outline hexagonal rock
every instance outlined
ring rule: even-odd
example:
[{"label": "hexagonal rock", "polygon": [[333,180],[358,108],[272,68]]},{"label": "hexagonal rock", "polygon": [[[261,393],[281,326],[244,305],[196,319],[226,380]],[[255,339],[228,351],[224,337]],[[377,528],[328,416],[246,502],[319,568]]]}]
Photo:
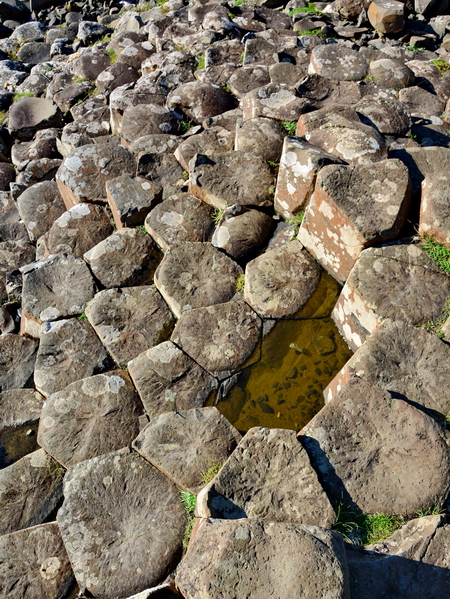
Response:
[{"label": "hexagonal rock", "polygon": [[162,194],[162,188],[154,183],[145,179],[138,177],[134,177],[126,174],[106,182],[106,190],[108,202],[112,212],[117,229],[125,227],[131,227],[143,224],[146,216],[161,200]]},{"label": "hexagonal rock", "polygon": [[288,121],[297,120],[299,116],[308,110],[311,106],[310,102],[304,98],[299,97],[295,88],[287,85],[275,83],[267,84],[269,85],[252,90],[245,94],[242,98],[243,119],[246,120],[257,117],[262,117],[273,118],[282,121]]},{"label": "hexagonal rock", "polygon": [[79,585],[88,589],[93,595],[110,598],[127,597],[161,582],[171,571],[179,558],[182,537],[186,526],[186,517],[180,500],[178,487],[137,453],[126,449],[95,458],[74,466],[68,470],[64,483],[65,502],[56,517]]},{"label": "hexagonal rock", "polygon": [[390,34],[402,31],[404,23],[404,4],[396,0],[373,0],[371,3],[367,12],[367,16],[369,21],[376,31],[382,34]]},{"label": "hexagonal rock", "polygon": [[189,192],[204,201],[219,209],[224,209],[237,203],[243,206],[271,206],[273,202],[272,198],[273,188],[273,175],[267,162],[252,154],[239,151],[231,151],[207,157],[199,154],[191,162],[189,185]]},{"label": "hexagonal rock", "polygon": [[128,446],[139,432],[139,417],[143,412],[141,403],[127,373],[117,370],[75,381],[63,389],[49,396],[42,409],[38,433],[38,443],[60,463],[67,467],[100,455]]},{"label": "hexagonal rock", "polygon": [[225,520],[207,519],[201,521],[188,552],[177,570],[176,583],[186,599],[211,596],[211,589],[223,599],[233,599],[238,596],[253,599],[267,596],[269,588],[273,599],[289,599],[303,595],[309,599],[349,599],[349,583],[343,542],[340,534],[317,527],[296,524],[256,521],[244,519],[236,520]]},{"label": "hexagonal rock", "polygon": [[62,389],[72,382],[88,377],[102,370],[106,366],[108,355],[102,344],[89,323],[72,318],[67,320],[60,320],[53,322],[47,322],[43,324],[38,353],[36,359],[34,378],[36,389],[46,396]]},{"label": "hexagonal rock", "polygon": [[358,81],[364,79],[368,69],[368,63],[361,53],[339,44],[329,44],[314,47],[312,51],[308,73],[311,75],[316,74],[335,80],[342,81]]},{"label": "hexagonal rock", "polygon": [[243,273],[242,268],[230,258],[215,248],[211,243],[181,242],[167,251],[155,274],[154,281],[175,316],[179,318],[184,311],[226,302],[234,296],[237,277]]},{"label": "hexagonal rock", "polygon": [[261,117],[247,120],[237,125],[235,139],[235,149],[252,153],[259,156],[265,160],[279,162],[282,150],[284,140],[286,136],[286,131],[276,120]]},{"label": "hexagonal rock", "polygon": [[36,357],[37,347],[37,341],[33,339],[19,335],[12,334],[0,335],[0,392],[10,389],[21,388],[26,386],[33,374]]},{"label": "hexagonal rock", "polygon": [[259,340],[262,326],[261,320],[245,302],[237,300],[202,308],[193,309],[182,314],[174,330],[171,339],[176,344],[203,368],[213,375],[220,379],[228,377],[239,369],[251,355]]},{"label": "hexagonal rock", "polygon": [[8,114],[8,129],[12,137],[24,141],[30,141],[34,136],[37,131],[54,127],[58,127],[62,125],[62,114],[57,105],[50,100],[45,98],[29,97],[22,97],[13,103]]},{"label": "hexagonal rock", "polygon": [[367,338],[384,319],[391,318],[407,322],[414,325],[437,319],[443,312],[446,299],[450,293],[450,280],[417,245],[396,244],[375,248],[369,248],[363,251],[353,267],[332,313],[333,320],[351,349],[355,350],[361,346]]},{"label": "hexagonal rock", "polygon": [[21,217],[27,228],[31,241],[35,241],[49,230],[53,224],[55,220],[65,212],[65,206],[62,198],[54,181],[43,181],[27,188],[19,197],[17,201],[17,206]]},{"label": "hexagonal rock", "polygon": [[422,183],[422,197],[420,209],[419,234],[423,236],[427,235],[450,248],[450,214],[448,198],[450,197],[450,177],[443,173],[437,174],[426,175]]},{"label": "hexagonal rock", "polygon": [[208,240],[214,228],[214,224],[211,217],[212,210],[210,205],[187,193],[179,193],[171,196],[153,209],[146,218],[145,225],[147,231],[165,252],[173,245],[185,241],[196,241],[200,242]]},{"label": "hexagonal rock", "polygon": [[[123,114],[121,129],[122,140],[127,146],[140,137],[155,134],[169,134],[174,133],[178,130],[179,122],[176,116],[165,108],[154,104],[141,104],[126,109]],[[119,171],[115,177],[120,174]]]},{"label": "hexagonal rock", "polygon": [[150,281],[161,258],[160,253],[152,239],[148,234],[136,229],[125,228],[118,230],[84,254],[84,259],[88,262],[93,273],[105,288],[140,285]]},{"label": "hexagonal rock", "polygon": [[348,166],[340,165],[324,167],[318,174],[314,197],[306,211],[299,232],[298,238],[311,253],[332,276],[342,283],[346,280],[361,251],[369,245],[390,241],[398,237],[405,224],[411,200],[411,189],[408,170],[399,160],[391,159],[368,165]]},{"label": "hexagonal rock", "polygon": [[212,392],[218,385],[215,379],[170,341],[166,341],[142,353],[128,363],[129,372],[147,413],[150,419],[167,412],[185,410],[203,407]]},{"label": "hexagonal rock", "polygon": [[395,399],[392,394],[357,378],[352,378],[342,389],[299,433],[299,439],[306,449],[328,496],[337,502],[354,503],[365,513],[412,514],[423,508],[427,509],[435,501],[439,502],[448,494],[450,487],[450,455],[442,426],[421,411],[401,399]]},{"label": "hexagonal rock", "polygon": [[405,64],[402,61],[386,57],[377,60],[373,60],[370,64],[369,73],[375,80],[378,85],[397,89],[406,88],[414,84],[415,80],[414,72]]},{"label": "hexagonal rock", "polygon": [[312,145],[304,139],[287,135],[284,141],[280,162],[274,200],[274,210],[286,219],[290,219],[307,205],[313,192],[317,174],[323,166],[342,162],[338,157],[325,151],[321,148]]},{"label": "hexagonal rock", "polygon": [[331,528],[335,520],[335,514],[311,464],[308,455],[297,439],[295,432],[282,429],[261,428],[250,429],[220,471],[198,498],[197,513],[200,517],[214,517],[227,519],[246,518],[276,522],[287,522]]},{"label": "hexagonal rock", "polygon": [[106,203],[105,181],[126,173],[134,175],[136,168],[134,156],[123,146],[118,143],[110,143],[89,144],[77,148],[65,157],[56,175],[56,180],[67,209],[71,208],[77,203],[89,201]]},{"label": "hexagonal rock", "polygon": [[83,260],[69,255],[59,254],[49,261],[36,263],[34,269],[24,275],[22,296],[23,304],[23,311],[26,317],[32,319],[41,324],[46,321],[50,321],[75,315],[83,312],[86,304],[95,295],[96,287],[89,269]]},{"label": "hexagonal rock", "polygon": [[136,69],[129,65],[122,62],[117,62],[108,67],[98,75],[95,82],[101,93],[105,94],[110,94],[115,89],[121,86],[136,82],[140,76]]},{"label": "hexagonal rock", "polygon": [[277,249],[269,250],[249,263],[246,268],[244,294],[245,301],[263,318],[281,318],[295,314],[305,304],[316,288],[320,278],[320,268],[298,241],[294,240]]},{"label": "hexagonal rock", "polygon": [[203,474],[213,467],[222,464],[234,450],[241,439],[240,434],[215,407],[205,407],[177,412],[169,412],[153,418],[132,444],[133,448],[171,479],[179,486],[195,494],[205,485],[202,481]]},{"label": "hexagonal rock", "polygon": [[158,291],[151,286],[142,286],[103,290],[98,293],[86,308],[86,315],[103,343],[118,365],[124,365],[144,351],[166,340],[171,334],[174,322],[172,314]]},{"label": "hexagonal rock", "polygon": [[227,209],[224,213],[219,225],[216,229],[213,236],[212,241],[213,246],[220,248],[233,258],[237,259],[241,259],[255,253],[261,248],[265,246],[270,237],[274,227],[274,219],[263,212],[252,209],[242,209],[238,204]]},{"label": "hexagonal rock", "polygon": [[363,99],[354,106],[354,110],[362,117],[364,123],[375,126],[379,132],[385,135],[390,135],[401,136],[406,134],[411,126],[411,120],[405,105],[401,102],[399,102],[392,98],[375,98],[370,96]]},{"label": "hexagonal rock", "polygon": [[191,135],[184,140],[177,148],[174,153],[175,157],[184,169],[189,170],[189,162],[198,153],[209,156],[220,152],[231,151],[234,149],[234,137],[232,132],[222,127],[211,127],[198,134]]},{"label": "hexagonal rock", "polygon": [[58,526],[55,521],[5,535],[0,537],[0,579],[2,583],[1,589],[4,597],[10,599],[57,599],[68,594],[74,582],[72,568]]},{"label": "hexagonal rock", "polygon": [[399,394],[418,407],[423,406],[426,412],[442,421],[443,416],[450,411],[450,390],[446,382],[450,375],[450,349],[448,345],[431,333],[404,322],[389,320],[384,321],[355,353],[324,391],[325,402],[331,400],[348,381],[352,376],[357,376],[371,384]]},{"label": "hexagonal rock", "polygon": [[233,95],[218,86],[198,81],[183,84],[177,87],[170,92],[167,99],[167,105],[170,110],[180,110],[192,119],[201,122],[203,119],[216,116],[236,107],[236,100]]},{"label": "hexagonal rock", "polygon": [[402,150],[395,150],[390,153],[391,157],[400,159],[407,167],[409,171],[413,190],[413,194],[417,196],[420,192],[422,183],[426,177],[433,175],[441,175],[447,173],[450,166],[450,148],[433,146],[429,147],[409,147]]},{"label": "hexagonal rock", "polygon": [[0,470],[0,534],[2,535],[43,523],[56,509],[62,498],[62,481],[63,473],[60,465],[56,462],[42,449],[38,449],[22,458],[8,467]]}]

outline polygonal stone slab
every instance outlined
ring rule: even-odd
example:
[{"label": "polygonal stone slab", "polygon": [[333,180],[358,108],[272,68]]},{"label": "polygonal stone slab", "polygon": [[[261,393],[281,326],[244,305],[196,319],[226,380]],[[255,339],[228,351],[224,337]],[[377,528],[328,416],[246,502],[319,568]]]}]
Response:
[{"label": "polygonal stone slab", "polygon": [[144,352],[128,363],[129,372],[138,391],[147,413],[151,419],[163,413],[203,407],[212,392],[217,386],[217,381],[169,340]]},{"label": "polygonal stone slab", "polygon": [[243,95],[242,99],[243,119],[246,120],[257,117],[263,117],[276,119],[282,121],[290,121],[297,120],[301,114],[307,111],[311,106],[310,102],[304,98],[299,97],[295,88],[284,84],[274,83],[273,83],[254,89]]},{"label": "polygonal stone slab", "polygon": [[107,288],[129,286],[144,284],[151,280],[161,257],[160,253],[150,236],[146,233],[137,229],[125,228],[118,230],[95,246],[88,252],[84,256],[96,278]]},{"label": "polygonal stone slab", "polygon": [[316,527],[285,523],[263,522],[248,520],[223,520],[207,519],[201,521],[188,552],[177,570],[176,583],[186,599],[212,596],[210,591],[224,599],[243,597],[254,599],[266,596],[269,588],[274,599],[291,599],[302,595],[311,599],[350,599],[344,547],[341,536],[337,533]]},{"label": "polygonal stone slab", "polygon": [[19,335],[11,334],[0,336],[0,391],[25,387],[29,381],[33,374],[35,364],[37,348],[38,345],[36,340]]},{"label": "polygonal stone slab", "polygon": [[354,106],[354,110],[363,117],[363,122],[376,127],[381,134],[388,135],[393,135],[398,136],[405,135],[411,127],[411,119],[406,107],[403,103],[391,98],[376,97],[370,96],[363,99]]},{"label": "polygonal stone slab", "polygon": [[272,161],[279,162],[282,150],[284,140],[286,136],[286,130],[276,120],[260,117],[258,118],[250,119],[238,124],[236,128],[235,143],[235,149],[252,153],[262,158],[267,161]]},{"label": "polygonal stone slab", "polygon": [[384,321],[355,353],[324,391],[325,402],[331,400],[352,376],[357,376],[384,389],[400,394],[415,405],[424,406],[432,415],[441,414],[440,420],[450,411],[450,389],[447,383],[450,378],[450,349],[448,345],[429,332],[401,321],[388,320]]},{"label": "polygonal stone slab", "polygon": [[439,504],[448,494],[450,487],[450,455],[442,426],[421,411],[401,399],[394,399],[390,393],[354,377],[342,389],[299,433],[300,440],[308,452],[312,463],[328,496],[338,503],[354,502],[361,510],[368,513],[413,514],[422,509],[426,509],[435,501]]},{"label": "polygonal stone slab", "polygon": [[399,160],[391,159],[369,165],[347,166],[325,166],[318,175],[313,200],[306,211],[299,233],[298,238],[311,253],[330,274],[342,283],[346,280],[357,258],[364,247],[393,240],[398,237],[406,221],[411,198],[411,189],[408,170]]},{"label": "polygonal stone slab", "polygon": [[65,212],[65,206],[62,198],[54,181],[43,181],[27,188],[20,196],[17,201],[17,205],[22,219],[26,226],[31,240],[35,241],[49,230],[53,224],[55,220]]},{"label": "polygonal stone slab", "polygon": [[128,175],[123,175],[106,182],[106,190],[108,202],[114,217],[114,221],[118,229],[140,225],[144,222],[146,215],[161,201],[162,191],[161,187],[145,179]]},{"label": "polygonal stone slab", "polygon": [[262,318],[282,318],[296,313],[307,301],[317,287],[320,277],[320,267],[303,248],[299,242],[294,240],[279,248],[268,251],[249,263],[246,268],[244,295],[245,299]]},{"label": "polygonal stone slab", "polygon": [[312,49],[309,70],[309,74],[318,74],[324,77],[341,81],[359,81],[363,79],[367,73],[368,67],[368,63],[362,54],[343,45],[339,44],[327,44],[318,46]]},{"label": "polygonal stone slab", "polygon": [[139,398],[127,374],[122,371],[112,371],[73,382],[61,391],[55,393],[48,397],[42,409],[38,435],[38,443],[59,462],[66,467],[105,453],[123,448],[129,444],[139,431],[139,417],[143,411]]},{"label": "polygonal stone slab", "polygon": [[423,236],[427,235],[450,248],[450,178],[446,173],[426,175],[422,183],[422,197],[420,209],[419,234]]},{"label": "polygonal stone slab", "polygon": [[207,241],[214,227],[211,217],[211,206],[191,195],[186,193],[180,193],[172,196],[154,208],[148,215],[145,221],[146,229],[164,251],[168,250],[172,245],[185,241]]},{"label": "polygonal stone slab", "polygon": [[22,97],[13,103],[8,115],[8,130],[13,137],[22,141],[27,141],[31,140],[37,131],[51,127],[59,127],[62,123],[62,113],[53,101],[47,98],[27,97]]},{"label": "polygonal stone slab", "polygon": [[101,342],[88,322],[75,319],[52,321],[43,324],[38,353],[36,359],[34,379],[36,388],[46,396],[62,389],[72,382],[88,377],[102,370],[106,366],[108,355]]},{"label": "polygonal stone slab", "polygon": [[403,3],[395,0],[373,0],[370,5],[367,14],[370,23],[376,31],[382,34],[390,34],[402,31],[404,23],[404,11],[405,7]]},{"label": "polygonal stone slab", "polygon": [[104,290],[98,293],[86,308],[86,315],[103,343],[118,365],[124,365],[142,352],[164,341],[170,336],[174,322],[172,314],[158,291],[153,286],[143,286]]},{"label": "polygonal stone slab", "polygon": [[414,84],[415,80],[414,72],[405,64],[401,60],[392,59],[387,56],[383,58],[371,61],[369,71],[370,76],[374,78],[377,85],[389,88],[394,88],[399,89],[406,88]]},{"label": "polygonal stone slab", "polygon": [[0,576],[3,597],[10,599],[58,599],[67,595],[74,581],[71,566],[57,523],[51,522],[9,534],[0,537]]},{"label": "polygonal stone slab", "polygon": [[123,143],[127,146],[140,137],[148,135],[164,133],[169,134],[177,132],[179,122],[175,115],[164,107],[149,103],[129,107],[124,110],[120,129]]},{"label": "polygonal stone slab", "polygon": [[58,523],[79,585],[88,589],[93,595],[112,598],[129,596],[161,582],[176,564],[180,551],[182,538],[186,524],[186,518],[177,486],[138,454],[125,449],[83,462],[69,469],[64,482],[65,501],[57,516]]},{"label": "polygonal stone slab", "polygon": [[210,243],[181,242],[167,251],[155,274],[155,283],[174,314],[178,319],[184,311],[192,309],[226,302],[232,298],[236,291],[235,287],[238,276],[242,274],[242,268],[231,259],[218,250]]},{"label": "polygonal stone slab", "polygon": [[450,149],[436,146],[429,147],[409,147],[402,150],[395,150],[390,153],[390,157],[400,159],[407,167],[409,171],[414,195],[420,192],[422,182],[427,177],[433,175],[439,175],[447,173],[450,166]]},{"label": "polygonal stone slab", "polygon": [[211,468],[222,464],[234,450],[242,437],[239,433],[214,406],[177,412],[169,412],[153,418],[132,444],[133,448],[181,487],[195,494],[204,486],[202,479],[203,474]]},{"label": "polygonal stone slab", "polygon": [[421,324],[438,318],[443,312],[446,299],[450,293],[450,280],[417,245],[400,244],[366,249],[360,255],[349,276],[332,313],[333,320],[351,349],[356,350],[384,319],[390,318],[402,320],[411,324]]},{"label": "polygonal stone slab", "polygon": [[187,137],[177,148],[174,153],[176,158],[184,169],[189,170],[189,162],[198,153],[209,156],[221,152],[230,151],[234,149],[234,137],[230,131],[222,127],[211,127],[198,134]]},{"label": "polygonal stone slab", "polygon": [[233,95],[216,85],[196,81],[183,84],[171,91],[167,100],[167,105],[170,110],[180,110],[193,119],[200,122],[204,119],[215,116],[232,109],[236,106],[236,100]]},{"label": "polygonal stone slab", "polygon": [[27,455],[8,467],[0,470],[0,535],[2,535],[43,523],[54,512],[62,498],[62,480],[64,473],[63,469],[42,448]]},{"label": "polygonal stone slab", "polygon": [[23,280],[23,310],[32,318],[39,323],[75,315],[83,312],[86,304],[94,295],[96,287],[92,276],[85,262],[81,259],[68,255],[60,254],[48,261],[36,263],[34,269],[24,275]]},{"label": "polygonal stone slab", "polygon": [[262,326],[261,320],[245,302],[238,300],[203,308],[194,309],[183,313],[175,328],[171,339],[175,343],[203,368],[218,378],[225,378],[235,372],[250,356],[258,343]]},{"label": "polygonal stone slab", "polygon": [[282,429],[251,428],[220,471],[198,499],[197,514],[202,517],[215,517],[228,519],[245,518],[278,522],[291,522],[330,528],[335,520],[335,514],[311,464],[308,455],[297,439],[295,432]]}]

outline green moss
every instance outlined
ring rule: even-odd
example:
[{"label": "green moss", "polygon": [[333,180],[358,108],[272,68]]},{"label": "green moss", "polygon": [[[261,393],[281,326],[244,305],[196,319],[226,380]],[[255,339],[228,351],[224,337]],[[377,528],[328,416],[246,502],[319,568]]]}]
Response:
[{"label": "green moss", "polygon": [[[205,471],[201,473],[201,480],[204,485],[208,484],[218,473],[222,467],[224,463],[225,462],[215,462]],[[244,274],[239,276],[244,277]]]},{"label": "green moss", "polygon": [[181,120],[179,124],[179,129],[182,134],[186,133],[191,127],[193,125],[189,122],[184,120]]},{"label": "green moss", "polygon": [[204,53],[199,55],[198,55],[196,59],[197,61],[197,65],[195,70],[205,69],[205,55]]},{"label": "green moss", "polygon": [[79,321],[84,321],[88,320],[88,319],[85,312],[83,312],[77,317]]},{"label": "green moss", "polygon": [[446,60],[442,59],[435,59],[430,61],[431,63],[435,65],[439,72],[439,73],[443,74],[449,70],[450,70],[450,65]]},{"label": "green moss", "polygon": [[212,210],[211,217],[213,222],[217,224],[218,223],[219,223],[223,215],[224,211],[223,209],[215,208]]},{"label": "green moss", "polygon": [[444,245],[438,242],[429,236],[425,236],[422,243],[422,248],[436,265],[448,275],[450,275],[450,250]]},{"label": "green moss", "polygon": [[322,11],[316,9],[314,3],[309,2],[311,3],[308,3],[307,7],[302,8],[300,7],[292,9],[289,13],[290,16],[292,16],[299,13],[305,13],[322,14]]},{"label": "green moss", "polygon": [[26,97],[35,97],[35,94],[31,92],[21,92],[23,93],[18,93],[14,94],[13,98],[13,102],[16,101],[21,98]]},{"label": "green moss", "polygon": [[187,548],[192,532],[193,527],[195,523],[195,518],[194,513],[196,505],[196,496],[189,492],[184,490],[180,490],[181,501],[185,510],[187,517],[187,523],[184,534],[182,542],[184,548]]},{"label": "green moss", "polygon": [[8,112],[6,111],[0,111],[0,126],[3,125],[4,122],[8,114]]},{"label": "green moss", "polygon": [[242,291],[244,289],[245,283],[245,274],[240,274],[236,280],[235,287],[236,292]]},{"label": "green moss", "polygon": [[145,12],[151,9],[152,7],[152,3],[150,2],[146,2],[144,3],[139,5],[133,8],[135,9],[132,9],[136,12]]},{"label": "green moss", "polygon": [[318,29],[310,30],[298,30],[297,33],[299,36],[306,35],[317,35],[321,36],[326,37],[324,33],[322,33],[320,28],[316,28]]},{"label": "green moss", "polygon": [[107,49],[106,51],[108,54],[109,55],[111,64],[115,64],[117,61],[118,57],[118,53],[113,49]]},{"label": "green moss", "polygon": [[234,7],[238,6],[244,3],[246,1],[244,0],[234,0],[231,6]]}]

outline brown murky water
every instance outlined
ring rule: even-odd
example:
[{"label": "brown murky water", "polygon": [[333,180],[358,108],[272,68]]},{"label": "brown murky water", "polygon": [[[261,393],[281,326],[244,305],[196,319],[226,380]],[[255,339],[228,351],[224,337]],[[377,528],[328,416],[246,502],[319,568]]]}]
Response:
[{"label": "brown murky water", "polygon": [[[351,351],[343,340],[330,317],[340,291],[339,285],[328,274],[323,273],[317,289],[306,305],[291,319],[278,321],[266,336],[249,361],[252,365],[244,369],[229,382],[227,391],[222,385],[218,395],[210,398],[209,405],[215,405],[237,429],[243,432],[254,426],[299,430],[319,411],[324,404],[322,391],[352,355]],[[269,321],[266,325],[271,326],[274,321]]]}]

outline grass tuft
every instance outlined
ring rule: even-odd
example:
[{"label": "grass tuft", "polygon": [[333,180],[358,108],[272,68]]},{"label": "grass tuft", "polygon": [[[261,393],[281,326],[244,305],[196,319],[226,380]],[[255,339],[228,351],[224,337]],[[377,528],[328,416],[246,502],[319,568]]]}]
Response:
[{"label": "grass tuft", "polygon": [[293,218],[286,221],[288,224],[293,225],[296,227],[296,236],[297,234],[301,224],[302,224],[305,212],[303,210],[293,217]]},{"label": "grass tuft", "polygon": [[236,292],[242,291],[244,289],[245,283],[245,274],[240,274],[237,278],[235,284],[235,288]]},{"label": "grass tuft", "polygon": [[282,121],[281,124],[290,136],[291,135],[295,135],[296,131],[297,123],[297,121]]},{"label": "grass tuft", "polygon": [[443,74],[449,70],[450,70],[450,65],[446,60],[442,59],[434,59],[430,61],[438,69],[439,73]]},{"label": "grass tuft", "polygon": [[440,515],[445,513],[445,511],[436,499],[431,506],[429,508],[425,509],[421,509],[416,512],[416,516],[419,517],[424,517],[432,515]]},{"label": "grass tuft", "polygon": [[88,319],[85,312],[83,312],[76,318],[80,321],[84,321],[88,320]]},{"label": "grass tuft", "polygon": [[18,93],[14,94],[13,98],[13,102],[14,102],[21,98],[26,97],[35,97],[35,94],[31,92],[20,92],[22,93]]},{"label": "grass tuft", "polygon": [[219,223],[224,213],[224,209],[216,208],[215,207],[212,211],[211,216],[213,222],[217,224]]},{"label": "grass tuft", "polygon": [[197,61],[197,65],[195,70],[205,69],[205,55],[203,52],[202,54],[198,55],[196,59]]},{"label": "grass tuft", "polygon": [[191,127],[193,125],[189,122],[184,120],[181,120],[179,124],[179,129],[182,134],[186,133]]},{"label": "grass tuft", "polygon": [[246,1],[244,0],[234,0],[232,4],[230,5],[233,7],[239,6],[240,5],[244,3]]},{"label": "grass tuft", "polygon": [[450,298],[447,298],[445,306],[443,312],[437,319],[433,320],[429,320],[425,323],[419,325],[419,327],[431,333],[436,335],[439,339],[444,339],[445,336],[442,330],[444,324],[450,315]]},{"label": "grass tuft", "polygon": [[322,11],[318,10],[315,8],[315,4],[311,2],[309,2],[307,6],[308,7],[300,7],[292,9],[289,13],[289,17],[299,13],[305,13],[322,14]]},{"label": "grass tuft", "polygon": [[181,501],[185,510],[188,519],[185,531],[182,542],[183,547],[187,549],[192,532],[193,527],[195,523],[195,518],[194,513],[196,505],[196,496],[189,492],[184,490],[180,490]]},{"label": "grass tuft", "polygon": [[422,248],[428,255],[436,264],[436,265],[448,275],[450,275],[450,250],[444,245],[438,242],[429,236],[425,235],[422,244]]},{"label": "grass tuft", "polygon": [[[201,480],[204,485],[208,484],[218,473],[222,467],[224,463],[225,462],[216,462],[211,465],[207,470],[201,473]],[[243,276],[245,275],[241,275],[239,276]]]},{"label": "grass tuft", "polygon": [[118,54],[116,50],[112,49],[107,49],[106,51],[108,54],[110,58],[110,62],[111,64],[115,64],[116,63],[118,58]]},{"label": "grass tuft", "polygon": [[0,111],[0,126],[3,125],[4,122],[8,114],[8,112],[6,111]]},{"label": "grass tuft", "polygon": [[335,510],[337,518],[335,523],[332,528],[336,531],[341,533],[344,538],[349,542],[358,546],[372,544],[388,537],[404,523],[404,518],[394,515],[389,515],[381,513],[375,514],[368,514],[358,511],[352,507],[339,504]]},{"label": "grass tuft", "polygon": [[316,28],[318,29],[308,30],[299,30],[297,31],[297,35],[301,36],[306,35],[318,35],[324,37],[326,37],[327,36],[323,33],[322,33],[320,28]]}]

